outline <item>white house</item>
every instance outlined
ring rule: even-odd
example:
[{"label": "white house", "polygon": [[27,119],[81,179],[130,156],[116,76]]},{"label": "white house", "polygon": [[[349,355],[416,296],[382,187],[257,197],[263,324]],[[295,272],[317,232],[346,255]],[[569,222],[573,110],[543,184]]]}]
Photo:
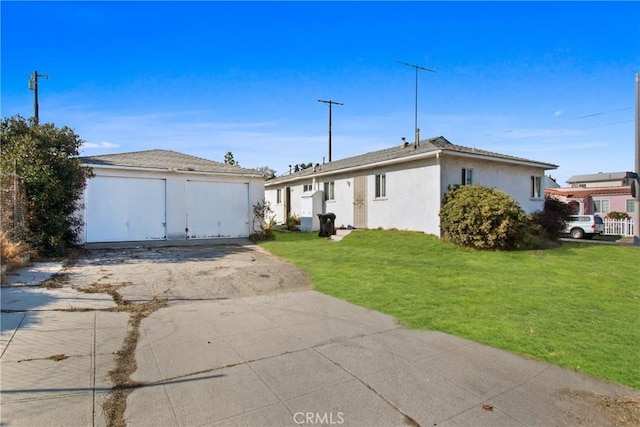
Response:
[{"label": "white house", "polygon": [[252,233],[252,206],[264,199],[264,178],[259,172],[167,150],[151,150],[137,152],[81,157],[82,164],[92,168],[95,176],[88,180],[84,193],[82,215],[84,222],[81,238],[82,243],[135,241],[200,239],[246,237]]},{"label": "white house", "polygon": [[520,158],[452,144],[442,136],[420,141],[418,145],[407,144],[340,160],[334,161],[270,180],[265,183],[265,197],[275,211],[277,223],[285,222],[288,214],[302,217],[302,229],[317,230],[319,226],[316,214],[330,212],[336,214],[335,227],[373,228],[413,230],[440,236],[439,217],[441,201],[449,186],[459,184],[476,184],[501,189],[514,198],[527,213],[543,209],[545,170],[557,169],[557,165]]}]

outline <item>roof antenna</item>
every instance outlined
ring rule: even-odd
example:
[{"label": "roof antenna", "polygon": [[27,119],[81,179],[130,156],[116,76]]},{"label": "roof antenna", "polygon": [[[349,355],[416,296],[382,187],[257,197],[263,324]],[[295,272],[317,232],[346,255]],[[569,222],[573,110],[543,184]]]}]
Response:
[{"label": "roof antenna", "polygon": [[418,65],[399,61],[394,61],[400,64],[415,68],[415,89],[416,87],[415,94],[415,136],[414,149],[418,148],[419,136],[419,131],[417,119],[418,103],[418,70],[422,70],[431,72],[435,73],[435,71]]}]

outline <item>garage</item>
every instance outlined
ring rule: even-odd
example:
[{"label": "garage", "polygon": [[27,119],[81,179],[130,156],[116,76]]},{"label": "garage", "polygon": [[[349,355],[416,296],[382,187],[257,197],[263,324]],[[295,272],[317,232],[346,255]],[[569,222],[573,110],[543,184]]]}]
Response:
[{"label": "garage", "polygon": [[242,183],[232,183],[197,181],[187,181],[187,208],[186,227],[188,239],[201,239],[223,237],[244,237],[249,235],[249,199],[248,184]]},{"label": "garage", "polygon": [[103,242],[161,240],[166,238],[166,180],[162,179],[136,178],[98,176],[88,181],[87,186],[85,205],[86,213],[85,220],[86,226],[87,242]]},{"label": "garage", "polygon": [[88,180],[84,193],[82,217],[84,222],[80,243],[125,242],[135,241],[239,238],[248,237],[252,232],[253,223],[252,206],[264,200],[264,177],[256,171],[167,150],[150,150],[138,152],[81,157],[82,164],[92,169],[94,176]]}]

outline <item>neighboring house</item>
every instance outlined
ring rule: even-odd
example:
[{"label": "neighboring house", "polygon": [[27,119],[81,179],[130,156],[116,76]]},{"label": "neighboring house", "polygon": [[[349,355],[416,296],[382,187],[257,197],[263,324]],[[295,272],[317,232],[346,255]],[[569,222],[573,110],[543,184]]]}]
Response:
[{"label": "neighboring house", "polygon": [[548,188],[557,188],[561,187],[554,178],[549,175],[545,175],[544,180],[544,185],[545,189]]},{"label": "neighboring house", "polygon": [[619,172],[603,173],[601,172],[596,174],[578,175],[571,176],[566,182],[571,187],[581,187],[585,188],[594,187],[618,187],[623,185],[623,180],[628,176],[628,172]]},{"label": "neighboring house", "polygon": [[248,237],[252,232],[252,206],[264,199],[264,178],[259,172],[166,150],[150,150],[137,152],[81,157],[82,164],[92,168],[95,176],[88,180],[84,193],[82,215],[84,222],[81,238],[83,243],[133,241],[202,239],[233,237]]},{"label": "neighboring house", "polygon": [[566,181],[569,187],[555,188],[547,188],[546,193],[566,202],[574,206],[574,213],[584,215],[597,214],[605,218],[608,212],[626,212],[628,216],[632,216],[634,209],[634,200],[632,196],[631,188],[628,184],[628,180],[632,172],[618,172],[604,173],[600,172],[596,174],[576,175],[572,176]]},{"label": "neighboring house", "polygon": [[407,143],[387,149],[335,161],[270,180],[265,183],[265,197],[275,212],[277,222],[284,223],[288,214],[302,217],[303,230],[318,230],[317,214],[330,212],[336,215],[335,226],[341,227],[399,229],[419,231],[440,236],[439,213],[443,196],[451,185],[476,184],[501,189],[514,198],[525,211],[530,212],[543,209],[545,171],[558,168],[554,165],[452,144],[442,136],[419,142],[417,147]]}]

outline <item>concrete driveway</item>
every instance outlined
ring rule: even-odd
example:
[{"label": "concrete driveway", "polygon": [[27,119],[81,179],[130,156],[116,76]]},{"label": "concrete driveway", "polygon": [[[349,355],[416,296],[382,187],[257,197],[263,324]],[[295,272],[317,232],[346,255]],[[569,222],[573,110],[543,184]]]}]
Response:
[{"label": "concrete driveway", "polygon": [[[473,425],[634,425],[640,422],[640,392],[547,364],[534,361],[439,332],[406,330],[391,317],[312,291],[302,271],[250,244],[157,248],[136,248],[93,251],[78,258],[72,266],[37,265],[11,278],[10,286],[2,288],[1,425],[78,425],[181,426],[412,425],[468,426]],[[59,270],[59,274],[42,283],[42,278]]]}]

